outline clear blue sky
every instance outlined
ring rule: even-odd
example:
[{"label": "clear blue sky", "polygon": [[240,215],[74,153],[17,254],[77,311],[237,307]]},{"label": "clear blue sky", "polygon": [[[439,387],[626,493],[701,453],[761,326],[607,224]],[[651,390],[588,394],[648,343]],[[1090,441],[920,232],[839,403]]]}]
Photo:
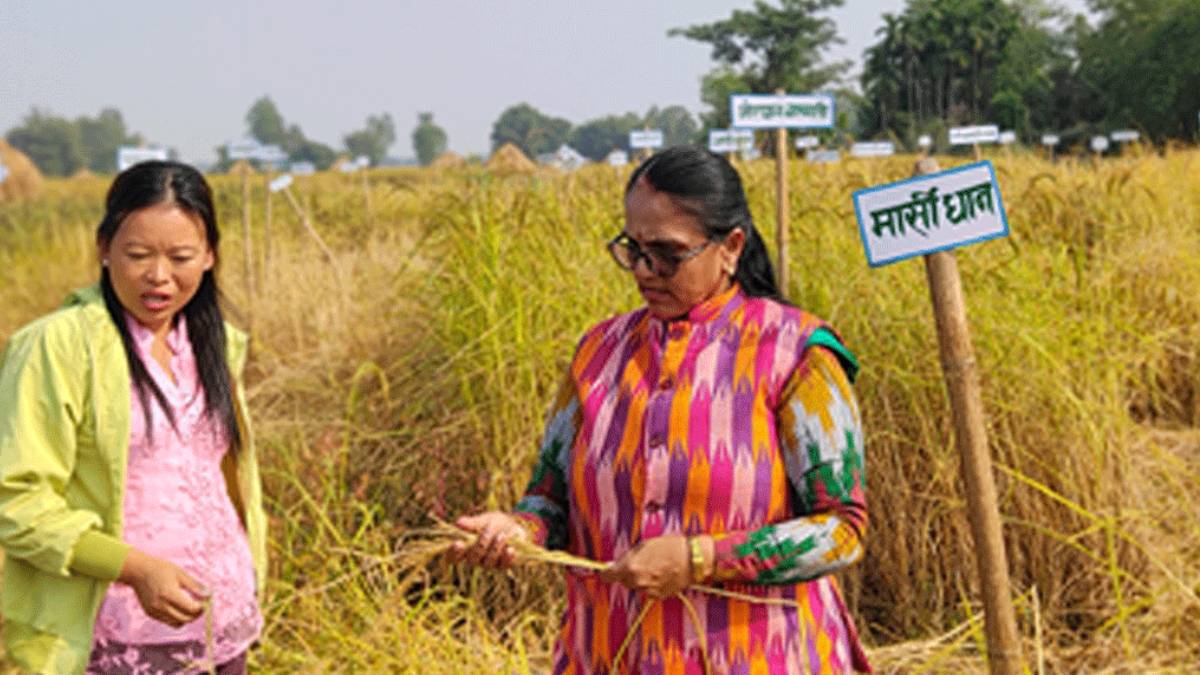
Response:
[{"label": "clear blue sky", "polygon": [[[289,123],[298,123],[308,136],[337,147],[345,133],[361,126],[369,114],[389,112],[396,122],[398,139],[389,154],[411,156],[410,135],[419,111],[432,111],[458,153],[487,153],[492,123],[506,106],[523,101],[574,122],[609,113],[643,112],[652,105],[680,104],[700,112],[699,79],[713,64],[706,46],[666,35],[667,29],[724,18],[734,9],[752,6],[751,0],[672,0],[667,2],[527,0],[358,1],[211,0],[201,3],[136,0],[105,2],[53,0],[0,0],[0,134],[18,123],[34,105],[65,116],[94,115],[105,105],[120,108],[129,126],[154,142],[178,148],[186,161],[213,161],[213,147],[244,134],[244,113],[257,97],[269,93]],[[905,0],[850,0],[832,15],[846,44],[831,51],[830,58],[860,60],[863,49],[873,42],[884,12],[900,12]],[[1084,0],[1066,0],[1067,7],[1081,12]]]}]

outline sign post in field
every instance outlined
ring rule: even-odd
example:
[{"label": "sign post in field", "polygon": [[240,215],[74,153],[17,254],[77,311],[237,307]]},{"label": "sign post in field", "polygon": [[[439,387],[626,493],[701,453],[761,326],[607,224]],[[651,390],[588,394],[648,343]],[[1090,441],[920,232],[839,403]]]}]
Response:
[{"label": "sign post in field", "polygon": [[978,126],[957,127],[949,129],[949,145],[971,145],[973,149],[973,155],[976,160],[981,159],[980,143],[996,143],[1000,141],[1000,132],[998,126],[994,125],[976,125]]},{"label": "sign post in field", "polygon": [[629,133],[629,146],[631,150],[641,150],[640,155],[647,158],[655,150],[664,146],[664,136],[662,130],[658,129],[645,129],[643,130],[634,130]]},{"label": "sign post in field", "polygon": [[1020,643],[1010,594],[1008,569],[988,443],[979,377],[970,337],[960,277],[952,248],[1008,235],[1008,223],[992,163],[980,162],[940,173],[936,161],[926,157],[918,162],[913,179],[857,191],[853,197],[861,236],[870,266],[875,267],[920,255],[924,257],[938,336],[940,358],[951,405],[963,484],[983,597],[989,666],[992,675],[1015,675],[1022,672]]},{"label": "sign post in field", "polygon": [[1046,134],[1041,137],[1041,144],[1047,148],[1049,161],[1053,163],[1055,156],[1055,148],[1060,144],[1060,137],[1055,134]]},{"label": "sign post in field", "polygon": [[778,271],[777,277],[780,293],[786,297],[788,292],[787,246],[788,242],[788,158],[787,129],[792,128],[832,128],[834,124],[834,101],[832,96],[824,94],[787,94],[783,89],[777,89],[774,95],[754,94],[734,94],[730,96],[731,126],[740,129],[772,129],[776,130],[777,240]]},{"label": "sign post in field", "polygon": [[734,153],[744,151],[754,145],[754,131],[749,129],[713,129],[709,131],[708,147],[711,152],[722,154],[726,154],[731,161]]}]

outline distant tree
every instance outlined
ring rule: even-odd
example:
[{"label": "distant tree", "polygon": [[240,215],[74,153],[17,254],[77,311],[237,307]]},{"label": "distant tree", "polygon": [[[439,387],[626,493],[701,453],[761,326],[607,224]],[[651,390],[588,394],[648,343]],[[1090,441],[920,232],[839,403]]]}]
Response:
[{"label": "distant tree", "polygon": [[629,151],[629,133],[633,130],[643,127],[642,120],[636,113],[629,112],[622,115],[610,115],[587,121],[572,130],[568,141],[570,145],[586,157],[594,161],[601,161],[613,150]]},{"label": "distant tree", "polygon": [[494,123],[491,138],[493,152],[506,143],[513,143],[528,156],[535,157],[539,154],[552,152],[568,141],[572,124],[564,119],[547,116],[527,103],[521,103],[507,108]]},{"label": "distant tree", "polygon": [[1193,0],[1092,0],[1091,7],[1101,15],[1095,29],[1079,31],[1080,77],[1099,102],[1107,125],[1138,127],[1154,139],[1194,137],[1197,133],[1197,113],[1200,109],[1200,43],[1200,4]]},{"label": "distant tree", "polygon": [[848,70],[850,62],[823,63],[824,53],[834,45],[843,42],[837,35],[834,21],[820,13],[844,5],[844,0],[780,0],[778,7],[764,0],[756,0],[752,10],[735,10],[728,18],[711,23],[671,29],[668,34],[711,44],[713,59],[720,65],[702,80],[702,99],[712,108],[703,118],[706,128],[729,126],[728,94],[736,91],[769,93],[780,87],[792,93],[819,91],[837,82]]},{"label": "distant tree", "polygon": [[140,137],[129,134],[121,113],[114,108],[105,108],[94,118],[80,116],[75,123],[78,128],[87,168],[96,173],[112,173],[116,171],[116,154],[122,145],[140,145]]},{"label": "distant tree", "polygon": [[292,161],[300,161],[311,162],[319,170],[326,170],[332,165],[337,156],[337,152],[328,145],[309,139],[305,139],[300,145],[289,152],[289,156]]},{"label": "distant tree", "polygon": [[387,150],[396,140],[395,125],[389,113],[382,113],[378,115],[368,116],[364,128],[346,135],[343,140],[349,153],[354,156],[365,155],[370,158],[372,165],[379,165],[386,156]]},{"label": "distant tree", "polygon": [[283,146],[287,138],[287,133],[284,119],[275,104],[269,96],[263,96],[254,102],[248,111],[245,120],[251,136],[264,144],[275,144]]},{"label": "distant tree", "polygon": [[6,135],[8,143],[28,156],[43,174],[55,176],[69,176],[85,166],[86,160],[78,126],[71,121],[34,107],[19,127],[12,128]]},{"label": "distant tree", "polygon": [[433,122],[433,112],[423,112],[418,114],[418,124],[412,133],[412,141],[419,163],[423,166],[427,166],[435,159],[447,150],[447,136],[444,130]]},{"label": "distant tree", "polygon": [[695,118],[685,107],[678,105],[673,105],[660,109],[656,106],[651,108],[645,115],[644,122],[650,128],[659,129],[663,131],[665,147],[693,143],[697,141],[699,134],[699,128]]}]

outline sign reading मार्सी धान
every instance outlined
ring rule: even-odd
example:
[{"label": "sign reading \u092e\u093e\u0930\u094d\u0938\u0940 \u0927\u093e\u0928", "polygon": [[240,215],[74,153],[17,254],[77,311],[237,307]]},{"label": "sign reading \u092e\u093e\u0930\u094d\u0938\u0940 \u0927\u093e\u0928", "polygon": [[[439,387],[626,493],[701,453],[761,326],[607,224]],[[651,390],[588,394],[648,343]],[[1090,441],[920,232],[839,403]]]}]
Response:
[{"label": "sign reading \u092e\u093e\u0930\u094d\u0938\u0940 \u0927\u093e\u0928", "polygon": [[752,147],[754,142],[754,134],[753,130],[727,129],[713,129],[709,131],[708,149],[714,153],[728,153],[735,152]]},{"label": "sign reading \u092e\u093e\u0930\u094d\u0938\u0940 \u0927\u093e\u0928", "polygon": [[168,161],[168,151],[164,148],[143,148],[123,146],[118,149],[117,156],[117,170],[121,172],[139,163],[150,161]]},{"label": "sign reading \u092e\u093e\u0930\u094d\u0938\u0940 \u0927\u093e\u0928", "polygon": [[957,127],[949,129],[949,139],[950,145],[969,145],[999,142],[999,127],[995,125],[981,125],[979,126]]},{"label": "sign reading \u092e\u093e\u0930\u094d\u0938\u0940 \u0927\u093e\u0928", "polygon": [[834,100],[832,96],[824,94],[784,94],[780,95],[760,94],[734,94],[730,95],[731,128],[832,128],[834,124]]},{"label": "sign reading \u092e\u093e\u0930\u094d\u0938\u0940 \u0927\u093e\u0928", "polygon": [[870,267],[875,267],[913,257],[1008,235],[1008,224],[993,166],[985,161],[938,173],[856,191],[853,196],[860,232]]},{"label": "sign reading \u092e\u093e\u0930\u094d\u0938\u0940 \u0927\u093e\u0928", "polygon": [[629,137],[629,147],[632,149],[656,149],[662,147],[664,143],[663,131],[659,130],[635,130],[630,132]]}]

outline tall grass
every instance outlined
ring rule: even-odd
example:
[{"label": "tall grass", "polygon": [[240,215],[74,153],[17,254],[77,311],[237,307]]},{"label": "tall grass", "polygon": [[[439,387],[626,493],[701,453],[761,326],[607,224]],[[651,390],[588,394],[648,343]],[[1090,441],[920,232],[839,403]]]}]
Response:
[{"label": "tall grass", "polygon": [[[249,393],[268,491],[273,559],[266,635],[252,663],[266,672],[535,672],[546,669],[562,596],[555,571],[528,567],[504,575],[448,567],[422,557],[413,530],[464,511],[512,505],[528,476],[545,407],[579,336],[591,323],[639,304],[631,283],[604,254],[602,243],[619,229],[624,172],[600,165],[569,175],[496,176],[477,168],[373,172],[369,222],[359,179],[334,174],[300,178],[294,188],[336,255],[331,267],[276,196],[269,265],[265,264],[261,178],[253,181],[256,297],[245,294],[239,178],[214,178],[225,235],[222,276],[228,296],[254,334]],[[1048,164],[1031,156],[994,157],[1014,235],[958,253],[983,385],[1017,607],[1030,668],[1051,671],[1179,670],[1200,662],[1200,509],[1191,498],[1200,491],[1200,232],[1200,153],[1172,151],[1091,164]],[[867,558],[844,579],[877,666],[885,670],[948,672],[984,669],[982,620],[958,466],[923,272],[915,260],[871,271],[864,262],[849,196],[854,189],[908,176],[912,157],[792,167],[792,300],[832,321],[865,365],[858,387],[868,431],[868,494],[872,519]],[[55,305],[67,290],[92,278],[91,239],[105,185],[53,181],[39,200],[0,206],[0,336]],[[773,242],[773,166],[765,162],[741,165],[756,221]]]}]

